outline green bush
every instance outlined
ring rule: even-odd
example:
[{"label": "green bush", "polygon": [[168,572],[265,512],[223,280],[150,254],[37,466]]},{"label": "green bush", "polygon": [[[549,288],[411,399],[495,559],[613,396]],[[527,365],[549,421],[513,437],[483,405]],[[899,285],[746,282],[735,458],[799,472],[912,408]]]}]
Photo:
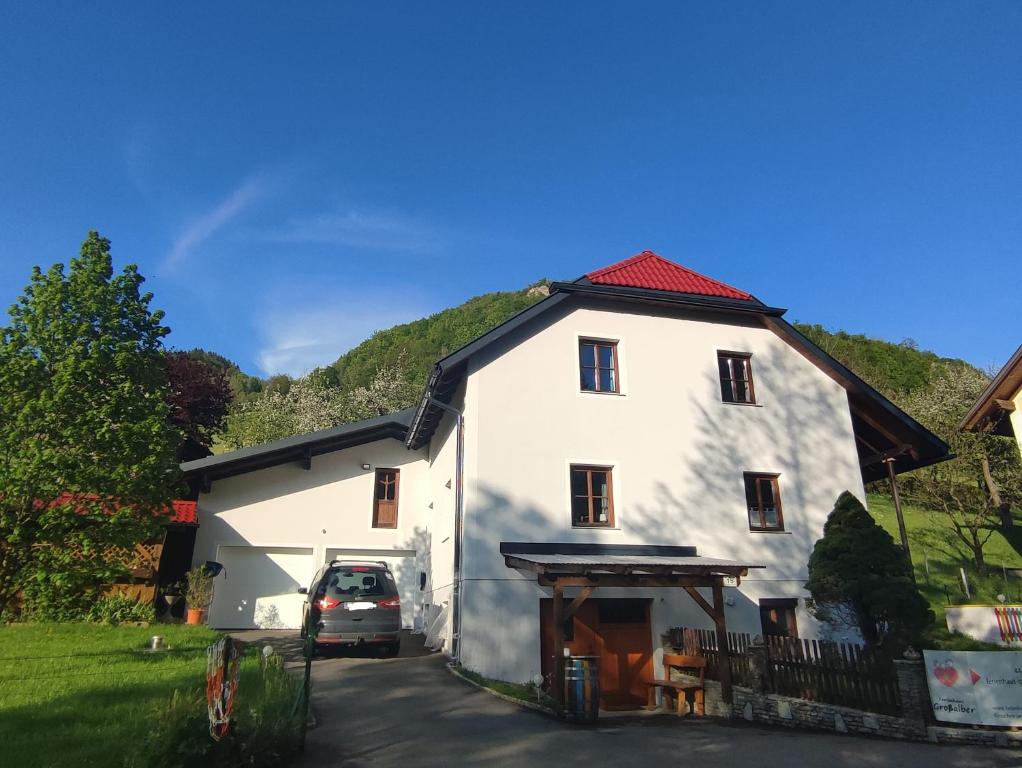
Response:
[{"label": "green bush", "polygon": [[295,706],[301,691],[301,681],[286,672],[277,654],[264,661],[256,649],[247,649],[243,658],[229,732],[218,743],[210,737],[205,695],[203,690],[175,691],[168,705],[152,717],[153,730],[128,762],[129,768],[202,768],[213,765],[223,768],[268,768],[285,764],[301,748],[304,731],[301,706]]},{"label": "green bush", "polygon": [[88,620],[92,622],[116,625],[127,622],[152,622],[156,616],[152,604],[137,601],[125,595],[115,594],[102,597],[93,604],[88,611],[87,616]]}]

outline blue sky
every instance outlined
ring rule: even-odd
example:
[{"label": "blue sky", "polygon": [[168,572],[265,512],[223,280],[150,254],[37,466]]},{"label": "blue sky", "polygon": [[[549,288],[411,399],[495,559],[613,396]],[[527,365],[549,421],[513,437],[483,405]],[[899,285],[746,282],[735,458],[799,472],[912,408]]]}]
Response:
[{"label": "blue sky", "polygon": [[180,348],[202,346],[226,354],[252,373],[299,372],[327,362],[377,329],[427,314],[486,291],[521,288],[541,277],[569,279],[647,248],[789,308],[788,317],[919,345],[984,366],[1003,363],[1017,346],[1022,235],[1022,4],[1016,3],[416,3],[333,2],[266,2],[69,4],[9,3],[0,22],[0,304],[13,302],[33,265],[70,260],[90,227],[111,238],[118,262],[138,262]]}]

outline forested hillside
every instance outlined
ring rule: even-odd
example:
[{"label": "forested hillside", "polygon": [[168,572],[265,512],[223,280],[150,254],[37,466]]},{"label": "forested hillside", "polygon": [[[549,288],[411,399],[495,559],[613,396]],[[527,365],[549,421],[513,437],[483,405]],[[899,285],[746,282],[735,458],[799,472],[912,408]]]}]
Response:
[{"label": "forested hillside", "polygon": [[326,383],[346,391],[369,384],[381,366],[400,366],[411,383],[424,386],[428,373],[436,361],[544,297],[546,280],[527,289],[515,292],[494,292],[475,297],[460,305],[427,317],[378,332],[319,371]]},{"label": "forested hillside", "polygon": [[[295,424],[328,424],[413,405],[422,390],[434,362],[544,297],[546,280],[531,287],[520,291],[487,293],[425,318],[379,331],[328,365],[312,372],[289,399],[292,380],[280,374],[264,380],[243,373],[234,363],[214,353],[197,350],[190,353],[225,370],[236,396],[223,445],[238,447],[278,436],[278,432],[293,429]],[[911,396],[933,385],[937,370],[947,363],[973,369],[961,361],[944,359],[932,352],[920,350],[911,340],[895,343],[840,331],[832,332],[819,325],[799,323],[795,326],[824,350],[859,374],[862,378],[900,405],[911,401]],[[282,421],[279,412],[292,407],[303,410],[302,416]]]},{"label": "forested hillside", "polygon": [[867,337],[860,334],[851,334],[844,331],[829,331],[820,325],[795,323],[795,327],[826,352],[849,368],[872,386],[889,398],[896,401],[929,385],[932,380],[934,363],[946,362],[967,365],[964,361],[943,358],[930,351],[919,350],[915,342],[910,339],[897,343]]}]

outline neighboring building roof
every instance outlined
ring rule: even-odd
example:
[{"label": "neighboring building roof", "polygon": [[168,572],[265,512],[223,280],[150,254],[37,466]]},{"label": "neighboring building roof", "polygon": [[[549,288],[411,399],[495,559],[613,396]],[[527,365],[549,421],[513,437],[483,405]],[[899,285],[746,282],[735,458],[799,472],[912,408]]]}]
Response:
[{"label": "neighboring building roof", "polygon": [[[173,500],[168,523],[172,524],[193,525],[197,524],[197,502],[193,500]],[[80,501],[93,501],[99,498],[96,494],[88,493],[80,493],[64,492],[49,502],[36,501],[37,506],[46,505],[52,507],[72,503],[76,504]],[[116,501],[112,506],[116,509],[121,505]],[[79,508],[80,512],[86,511]]]},{"label": "neighboring building roof", "polygon": [[205,487],[214,480],[291,462],[303,463],[308,469],[314,456],[388,438],[403,441],[415,412],[414,407],[358,422],[343,425],[245,448],[184,463],[180,466],[187,479],[201,479]]},{"label": "neighboring building roof", "polygon": [[961,423],[960,429],[975,432],[991,432],[1007,436],[1012,436],[1010,420],[1004,417],[1014,409],[1013,400],[1022,388],[1022,347],[1021,345],[994,378]]},{"label": "neighboring building roof", "polygon": [[751,294],[677,264],[647,250],[622,261],[587,274],[589,282],[596,285],[610,285],[734,299],[747,301],[753,299]]},{"label": "neighboring building roof", "polygon": [[170,520],[171,524],[194,525],[198,525],[197,512],[197,502],[188,500],[174,500],[172,503],[172,514]]}]

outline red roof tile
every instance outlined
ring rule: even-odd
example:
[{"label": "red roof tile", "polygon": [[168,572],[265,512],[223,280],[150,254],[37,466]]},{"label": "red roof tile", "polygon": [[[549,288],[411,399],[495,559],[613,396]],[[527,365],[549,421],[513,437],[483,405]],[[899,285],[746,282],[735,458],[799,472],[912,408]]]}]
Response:
[{"label": "red roof tile", "polygon": [[172,502],[173,510],[170,520],[171,523],[184,524],[197,524],[197,502],[186,500],[175,500]]},{"label": "red roof tile", "polygon": [[[174,524],[197,524],[197,502],[193,500],[173,500],[171,512],[168,522]],[[93,500],[97,497],[93,494],[75,494],[68,492],[64,492],[48,503],[51,507],[75,502],[79,498],[86,500]],[[41,507],[45,502],[39,501],[35,503]],[[79,509],[78,512],[84,512],[84,509]],[[115,507],[120,505],[115,503]]]},{"label": "red roof tile", "polygon": [[693,294],[743,300],[752,300],[751,294],[705,276],[683,266],[663,258],[649,250],[620,262],[589,273],[585,276],[594,284],[619,286]]}]

